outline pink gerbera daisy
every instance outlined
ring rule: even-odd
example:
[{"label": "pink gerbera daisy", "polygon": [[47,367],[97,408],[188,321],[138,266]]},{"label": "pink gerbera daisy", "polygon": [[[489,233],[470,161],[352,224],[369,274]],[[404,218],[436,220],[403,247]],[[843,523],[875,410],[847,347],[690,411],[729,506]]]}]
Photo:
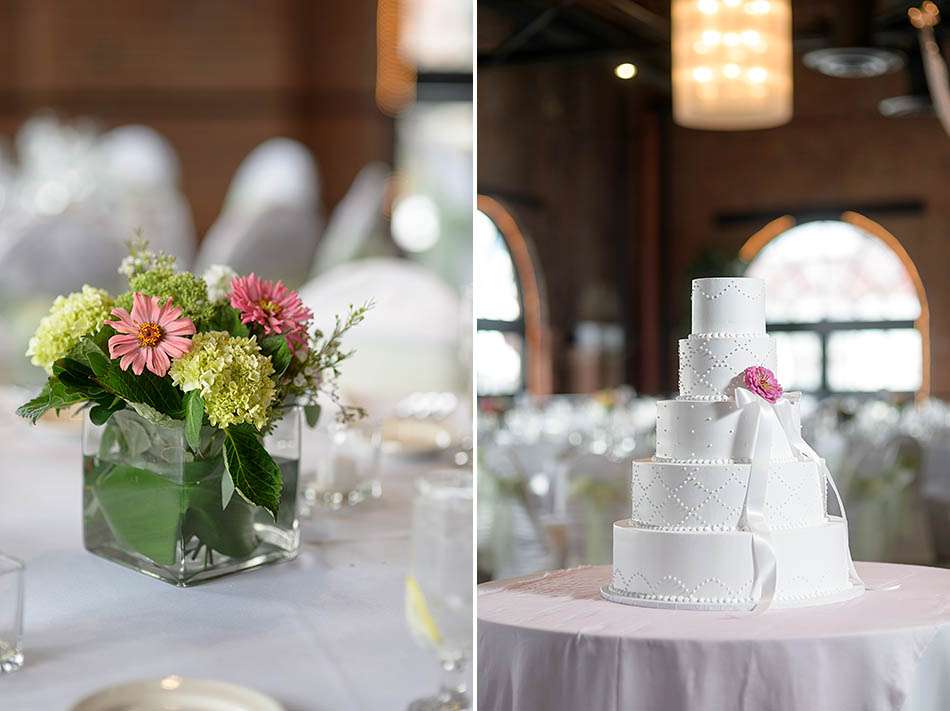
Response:
[{"label": "pink gerbera daisy", "polygon": [[244,324],[257,324],[262,327],[265,335],[278,334],[284,335],[290,347],[295,351],[306,348],[307,340],[307,327],[314,314],[302,303],[297,292],[287,289],[281,281],[272,282],[258,278],[254,273],[244,277],[235,277],[232,282],[230,304],[241,312],[241,319]]},{"label": "pink gerbera daisy", "polygon": [[191,341],[188,337],[196,332],[194,324],[190,319],[182,317],[182,310],[174,306],[170,297],[162,306],[157,297],[150,297],[137,292],[133,296],[133,306],[131,314],[122,308],[114,308],[111,313],[118,320],[106,322],[119,333],[108,340],[109,354],[112,359],[121,358],[120,366],[123,371],[131,366],[135,375],[141,375],[145,368],[161,378],[168,372],[172,358],[177,358],[190,351]]}]

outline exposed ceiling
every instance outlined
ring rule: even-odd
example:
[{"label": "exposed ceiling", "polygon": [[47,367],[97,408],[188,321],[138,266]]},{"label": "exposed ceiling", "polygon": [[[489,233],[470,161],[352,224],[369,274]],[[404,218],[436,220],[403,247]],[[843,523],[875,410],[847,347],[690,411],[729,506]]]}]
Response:
[{"label": "exposed ceiling", "polygon": [[[621,54],[637,62],[641,69],[658,76],[669,77],[669,3],[659,0],[479,0],[479,65],[483,67],[540,62],[576,61]],[[913,3],[896,0],[869,2],[858,0],[792,0],[795,49],[799,52],[835,47],[871,46],[911,53],[916,51],[916,36],[905,13]],[[950,0],[943,0],[940,4],[946,18],[950,15]]]}]

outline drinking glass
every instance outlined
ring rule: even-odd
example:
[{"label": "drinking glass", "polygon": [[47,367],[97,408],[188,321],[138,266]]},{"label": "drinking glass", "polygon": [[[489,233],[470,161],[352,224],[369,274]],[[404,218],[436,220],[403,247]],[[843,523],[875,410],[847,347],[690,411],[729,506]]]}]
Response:
[{"label": "drinking glass", "polygon": [[410,570],[407,577],[405,606],[408,625],[417,644],[435,651],[442,668],[442,686],[434,696],[417,700],[410,705],[410,711],[458,711],[471,708],[468,693],[468,665],[472,647],[473,575],[473,486],[471,470],[446,470],[431,473],[417,480],[413,509]]},{"label": "drinking glass", "polygon": [[304,490],[304,499],[310,510],[317,505],[333,510],[338,510],[346,506],[353,506],[371,498],[379,498],[382,493],[380,474],[382,443],[382,430],[380,424],[370,420],[346,424],[334,422],[317,430],[314,436],[317,441],[315,452],[315,472],[311,473]]},{"label": "drinking glass", "polygon": [[24,580],[24,566],[20,561],[0,554],[0,674],[16,671],[22,666],[23,660],[22,647]]}]

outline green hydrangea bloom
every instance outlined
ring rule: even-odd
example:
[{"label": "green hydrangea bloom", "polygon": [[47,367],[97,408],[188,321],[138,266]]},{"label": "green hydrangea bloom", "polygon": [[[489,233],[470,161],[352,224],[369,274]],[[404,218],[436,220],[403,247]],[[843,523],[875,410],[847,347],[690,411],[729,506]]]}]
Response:
[{"label": "green hydrangea bloom", "polygon": [[67,296],[58,296],[51,307],[48,315],[43,318],[29,344],[26,354],[34,365],[41,367],[51,374],[53,363],[64,356],[78,344],[81,338],[99,330],[110,313],[114,303],[111,296],[104,290],[84,285],[81,292],[72,293]]},{"label": "green hydrangea bloom", "polygon": [[193,335],[191,351],[173,361],[169,372],[173,382],[186,392],[200,390],[209,420],[213,426],[225,428],[232,424],[249,423],[262,430],[267,424],[269,408],[275,393],[275,385],[271,377],[274,371],[271,360],[262,354],[255,338],[233,337],[223,331],[211,331]]},{"label": "green hydrangea bloom", "polygon": [[149,296],[172,299],[174,305],[182,309],[183,315],[191,319],[199,328],[212,317],[215,306],[208,300],[206,284],[202,278],[186,272],[179,273],[167,268],[156,268],[131,277],[129,281],[130,291],[116,298],[116,305],[127,310],[131,310],[133,293],[139,292]]}]

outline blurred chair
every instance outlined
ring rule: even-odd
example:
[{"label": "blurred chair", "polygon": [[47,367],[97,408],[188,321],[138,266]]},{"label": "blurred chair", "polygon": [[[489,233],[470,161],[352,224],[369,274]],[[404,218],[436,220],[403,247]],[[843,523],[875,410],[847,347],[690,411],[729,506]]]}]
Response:
[{"label": "blurred chair", "polygon": [[937,560],[945,563],[950,561],[950,445],[946,445],[945,433],[944,437],[936,438],[924,447],[923,464],[923,483],[922,492],[926,503]]},{"label": "blurred chair", "polygon": [[855,559],[910,563],[931,563],[934,558],[932,538],[921,492],[922,448],[917,440],[896,432],[888,432],[884,438],[876,441],[851,441],[851,451],[855,453],[845,495],[849,524],[851,548]]},{"label": "blurred chair", "polygon": [[86,283],[117,293],[123,285],[123,278],[117,273],[117,267],[128,251],[116,223],[91,206],[75,206],[57,215],[36,216],[11,228],[0,248],[0,290],[9,298],[43,294],[51,296],[77,291]]},{"label": "blurred chair", "polygon": [[[547,522],[550,518],[550,501],[546,500],[550,480],[543,471],[551,462],[547,461],[548,454],[542,450],[535,450],[534,454],[540,457],[541,461],[532,461],[532,453],[507,439],[504,433],[495,432],[490,436],[479,440],[478,533],[479,567],[488,579],[514,577],[537,571],[559,567],[566,556],[566,546],[562,535],[563,527],[555,526],[553,531]],[[538,482],[544,482],[543,490],[538,489]]]},{"label": "blurred chair", "polygon": [[317,165],[308,149],[300,142],[284,138],[274,138],[266,141],[253,150],[245,159],[234,176],[221,214],[203,241],[196,260],[195,269],[199,274],[213,264],[227,264],[240,273],[253,272],[266,279],[280,279],[293,288],[302,284],[307,278],[323,228],[319,197],[320,187]]},{"label": "blurred chair", "polygon": [[632,457],[619,459],[587,452],[577,457],[570,464],[568,473],[569,489],[569,499],[567,521],[567,534],[568,548],[567,565],[593,565],[610,563],[612,558],[613,525],[615,521],[630,517],[630,490]]},{"label": "blurred chair", "polygon": [[358,258],[370,256],[367,252],[375,247],[374,242],[384,244],[384,219],[383,212],[386,189],[392,171],[384,163],[372,162],[363,167],[357,175],[347,193],[334,210],[316,250],[311,277]]},{"label": "blurred chair", "polygon": [[350,305],[373,299],[376,305],[364,322],[348,336],[347,345],[356,351],[344,370],[341,385],[351,399],[369,405],[380,418],[390,414],[397,403],[414,392],[460,392],[466,379],[457,357],[460,346],[457,327],[460,307],[459,295],[431,271],[413,262],[394,258],[373,258],[341,265],[307,283],[300,291],[302,299],[314,311],[316,324],[326,332],[332,329],[334,314],[345,315]]},{"label": "blurred chair", "polygon": [[180,189],[180,167],[177,155],[171,144],[155,130],[142,125],[128,125],[111,130],[101,136],[96,146],[97,173],[101,181],[100,200],[116,222],[119,233],[130,236],[140,229],[152,248],[175,256],[181,269],[191,268],[196,252],[196,236],[189,206]]}]

